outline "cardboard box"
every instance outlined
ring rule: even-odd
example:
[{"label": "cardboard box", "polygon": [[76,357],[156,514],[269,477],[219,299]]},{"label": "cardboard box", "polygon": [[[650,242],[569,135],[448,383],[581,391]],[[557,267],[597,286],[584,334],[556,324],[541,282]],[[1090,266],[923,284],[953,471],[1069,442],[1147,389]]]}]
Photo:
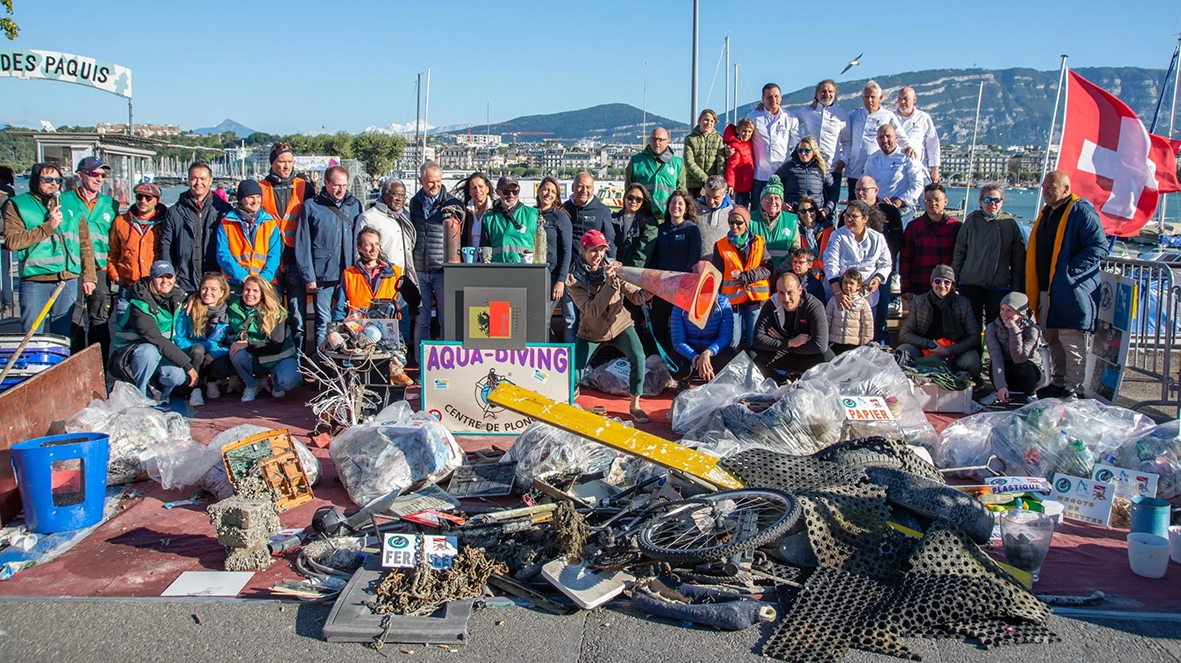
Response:
[{"label": "cardboard box", "polygon": [[964,414],[972,412],[972,388],[959,391],[952,391],[946,390],[933,383],[928,383],[923,385],[915,385],[914,394],[923,411],[929,413],[953,413]]}]

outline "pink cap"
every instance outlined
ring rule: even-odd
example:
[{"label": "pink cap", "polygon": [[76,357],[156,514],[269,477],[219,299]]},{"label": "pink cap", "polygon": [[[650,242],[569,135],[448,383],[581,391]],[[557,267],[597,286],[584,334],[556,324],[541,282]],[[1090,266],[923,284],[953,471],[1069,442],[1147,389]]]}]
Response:
[{"label": "pink cap", "polygon": [[582,248],[595,248],[601,246],[607,246],[609,245],[603,233],[600,231],[591,229],[587,231],[581,238],[580,244]]}]

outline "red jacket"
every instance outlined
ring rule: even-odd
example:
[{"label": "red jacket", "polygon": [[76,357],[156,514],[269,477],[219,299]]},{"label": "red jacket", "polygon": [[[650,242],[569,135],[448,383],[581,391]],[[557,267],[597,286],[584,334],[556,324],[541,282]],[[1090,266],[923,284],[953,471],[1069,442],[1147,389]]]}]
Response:
[{"label": "red jacket", "polygon": [[750,141],[741,141],[737,136],[737,131],[735,125],[727,125],[723,137],[725,144],[735,150],[734,154],[728,158],[726,162],[725,175],[727,183],[737,193],[748,193],[752,191],[754,178],[754,166],[753,149]]},{"label": "red jacket", "polygon": [[141,278],[148,276],[152,263],[161,258],[160,239],[160,221],[164,219],[167,209],[164,205],[158,203],[153,217],[148,224],[132,224],[131,217],[134,207],[116,217],[110,229],[109,242],[108,275],[112,283],[119,283],[123,286],[130,286]]}]

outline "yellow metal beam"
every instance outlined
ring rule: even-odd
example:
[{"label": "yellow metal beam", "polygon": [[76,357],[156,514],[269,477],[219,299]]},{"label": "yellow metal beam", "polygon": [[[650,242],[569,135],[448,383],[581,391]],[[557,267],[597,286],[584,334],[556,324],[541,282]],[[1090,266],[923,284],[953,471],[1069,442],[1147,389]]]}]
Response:
[{"label": "yellow metal beam", "polygon": [[567,404],[561,403],[502,380],[487,398],[490,402],[632,455],[638,456],[665,468],[674,469],[723,489],[737,489],[745,486],[742,482],[717,464],[719,459]]}]

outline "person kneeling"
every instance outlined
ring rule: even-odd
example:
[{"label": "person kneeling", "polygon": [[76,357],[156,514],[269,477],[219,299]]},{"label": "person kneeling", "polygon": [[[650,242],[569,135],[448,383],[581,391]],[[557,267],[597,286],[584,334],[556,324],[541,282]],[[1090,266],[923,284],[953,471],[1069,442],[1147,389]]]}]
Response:
[{"label": "person kneeling", "polygon": [[619,278],[620,262],[606,263],[608,244],[603,233],[592,229],[583,234],[580,243],[580,253],[573,262],[567,281],[567,290],[580,313],[575,348],[576,385],[580,383],[590,359],[601,344],[613,345],[625,355],[630,365],[629,387],[630,399],[630,413],[635,423],[648,423],[649,417],[640,407],[645,371],[645,358],[641,342],[635,330],[631,315],[622,305],[625,298],[640,306],[652,296]]},{"label": "person kneeling", "polygon": [[230,360],[245,385],[241,402],[255,401],[260,386],[256,378],[271,375],[273,382],[271,389],[272,396],[280,398],[300,383],[297,355],[294,342],[287,325],[287,313],[271,285],[261,277],[252,275],[244,278],[241,296],[229,304],[229,319],[232,333],[236,340],[229,346]]},{"label": "person kneeling", "polygon": [[955,370],[966,372],[975,380],[979,380],[982,368],[979,348],[980,326],[968,298],[955,293],[955,274],[951,267],[941,263],[933,269],[931,275],[931,290],[911,299],[909,311],[899,331],[900,346],[896,350],[897,354],[907,354],[913,358],[930,355],[941,357]]},{"label": "person kneeling", "polygon": [[762,308],[755,325],[754,339],[751,353],[752,359],[766,377],[775,377],[780,370],[790,375],[800,373],[835,357],[829,346],[827,317],[822,303],[804,290],[797,274],[789,272],[778,277],[776,284],[777,292]]},{"label": "person kneeling", "polygon": [[1023,401],[1045,383],[1042,353],[1043,340],[1040,328],[1030,318],[1027,295],[1019,292],[1011,292],[1001,300],[999,316],[985,327],[985,341],[992,367],[992,379],[996,392],[996,402]]},{"label": "person kneeling", "polygon": [[736,322],[729,300],[720,294],[716,299],[704,328],[700,329],[690,321],[686,310],[679,307],[674,308],[670,330],[675,354],[672,358],[678,367],[671,376],[678,381],[680,387],[685,387],[694,372],[704,381],[708,382],[736,356],[739,335],[735,333]]},{"label": "person kneeling", "polygon": [[[176,344],[187,353],[193,366],[198,370],[200,380],[205,386],[205,396],[213,400],[221,395],[217,382],[229,377],[235,373],[226,348],[230,334],[228,315],[229,284],[225,276],[220,273],[206,273],[202,278],[197,292],[190,296],[179,319],[175,339]],[[190,394],[189,404],[195,407],[205,405],[205,400],[199,383]]]},{"label": "person kneeling", "polygon": [[185,384],[196,385],[198,374],[187,354],[173,341],[178,319],[183,311],[186,294],[175,286],[175,270],[169,262],[161,260],[153,263],[147,277],[139,279],[131,287],[128,308],[118,317],[110,364],[112,375],[117,379],[131,380],[144,395],[149,395],[149,385],[154,379],[160,388],[160,401],[167,404],[174,388]]}]

